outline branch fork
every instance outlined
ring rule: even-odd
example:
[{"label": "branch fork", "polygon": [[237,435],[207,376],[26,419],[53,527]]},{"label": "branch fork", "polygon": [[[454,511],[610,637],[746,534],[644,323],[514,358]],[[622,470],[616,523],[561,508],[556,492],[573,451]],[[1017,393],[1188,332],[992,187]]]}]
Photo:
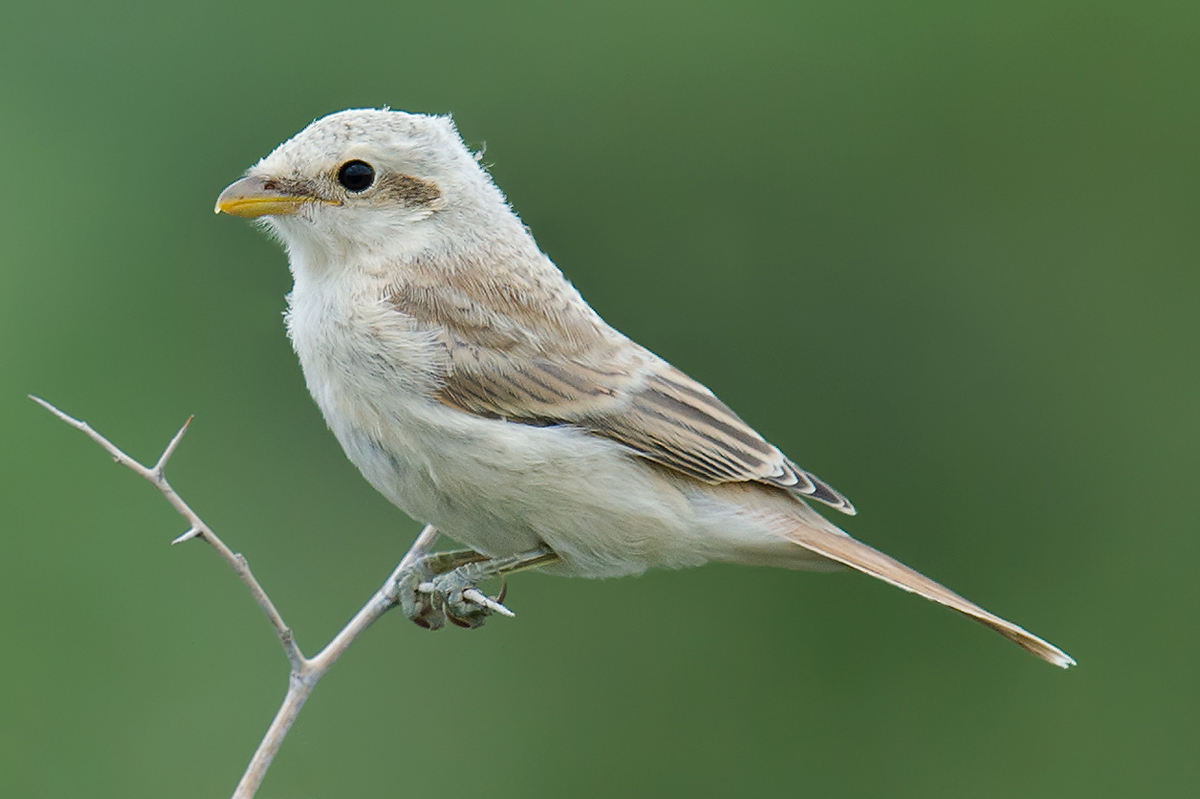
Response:
[{"label": "branch fork", "polygon": [[[174,490],[165,476],[165,470],[194,417],[190,417],[176,433],[153,466],[147,467],[129,456],[88,424],[65,413],[41,398],[30,395],[33,400],[64,422],[81,431],[107,451],[116,463],[126,467],[154,485],[189,525],[187,531],[172,540],[172,546],[198,538],[212,546],[246,586],[272,626],[291,667],[287,692],[281,706],[232,795],[232,799],[252,799],[286,736],[316,684],[359,636],[380,617],[398,604],[399,579],[430,553],[439,535],[434,526],[426,526],[387,580],[350,621],[320,652],[310,658],[304,655],[295,641],[294,634],[252,572],[246,559],[229,548]],[[464,595],[469,601],[508,616],[514,615],[505,606],[470,588]]]}]

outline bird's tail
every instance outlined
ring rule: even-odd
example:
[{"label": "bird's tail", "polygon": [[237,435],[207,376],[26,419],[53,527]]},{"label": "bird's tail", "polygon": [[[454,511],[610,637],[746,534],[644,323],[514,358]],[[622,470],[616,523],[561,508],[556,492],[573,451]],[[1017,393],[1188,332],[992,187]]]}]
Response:
[{"label": "bird's tail", "polygon": [[791,527],[785,534],[790,541],[824,557],[951,608],[991,628],[1034,655],[1062,668],[1075,665],[1075,661],[1063,651],[1016,625],[992,614],[934,581],[885,554],[849,536],[815,513],[811,514],[826,524],[812,520],[815,524],[802,523]]}]

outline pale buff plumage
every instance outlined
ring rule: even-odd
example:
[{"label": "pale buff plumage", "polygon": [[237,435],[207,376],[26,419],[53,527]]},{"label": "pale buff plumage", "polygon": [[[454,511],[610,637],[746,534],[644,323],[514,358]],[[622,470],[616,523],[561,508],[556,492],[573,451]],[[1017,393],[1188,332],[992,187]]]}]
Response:
[{"label": "pale buff plumage", "polygon": [[[1074,663],[1065,653],[844,533],[804,503],[807,497],[853,514],[842,494],[789,460],[701,385],[606,324],[543,254],[446,117],[354,109],[320,119],[274,151],[222,194],[217,210],[263,219],[286,246],[295,283],[289,299],[288,328],[310,390],[347,454],[373,485],[406,513],[493,557],[548,547],[561,559],[546,570],[595,578],[638,573],[648,568],[692,566],[711,560],[816,570],[848,566],[953,608],[991,627],[1039,657],[1064,667]],[[352,160],[370,164],[374,180],[360,192],[339,185],[339,169]]]}]

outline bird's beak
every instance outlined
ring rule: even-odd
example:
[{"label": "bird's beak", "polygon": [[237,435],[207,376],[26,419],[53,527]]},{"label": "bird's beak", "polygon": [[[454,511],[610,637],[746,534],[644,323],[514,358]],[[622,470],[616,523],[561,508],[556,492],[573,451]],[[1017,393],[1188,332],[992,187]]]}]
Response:
[{"label": "bird's beak", "polygon": [[302,205],[318,198],[293,191],[282,191],[261,177],[247,176],[229,185],[218,197],[214,212],[249,218],[271,215],[294,215]]}]

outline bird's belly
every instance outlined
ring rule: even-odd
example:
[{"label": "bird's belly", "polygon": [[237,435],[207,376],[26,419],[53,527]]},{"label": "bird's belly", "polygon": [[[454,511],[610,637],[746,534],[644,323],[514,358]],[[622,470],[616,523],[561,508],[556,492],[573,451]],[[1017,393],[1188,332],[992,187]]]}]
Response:
[{"label": "bird's belly", "polygon": [[488,555],[499,556],[550,546],[564,561],[559,571],[581,576],[604,577],[639,573],[650,567],[696,566],[708,559],[698,536],[694,508],[673,483],[630,455],[619,445],[567,427],[537,427],[471,416],[426,400],[413,398],[417,407],[379,425],[331,424],[349,457],[379,491],[414,519],[434,525],[449,536]]},{"label": "bird's belly", "polygon": [[408,332],[340,307],[337,303],[301,291],[299,284],[293,294],[289,327],[312,395],[349,458],[376,489],[417,521],[433,524],[450,537],[491,556],[504,556],[549,545],[564,561],[559,571],[582,576],[601,577],[640,573],[648,568],[698,565],[715,556],[703,525],[698,523],[696,506],[678,485],[616,443],[567,426],[541,427],[478,417],[440,404],[422,375],[432,372],[441,348],[428,335]]}]

